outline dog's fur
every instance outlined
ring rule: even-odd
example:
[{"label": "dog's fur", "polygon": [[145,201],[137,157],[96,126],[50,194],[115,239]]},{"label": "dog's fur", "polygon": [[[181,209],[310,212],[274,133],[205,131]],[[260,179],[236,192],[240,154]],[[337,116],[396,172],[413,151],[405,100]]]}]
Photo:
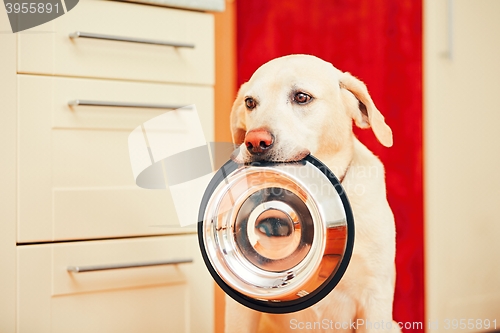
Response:
[{"label": "dog's fur", "polygon": [[[296,313],[275,315],[260,313],[246,308],[228,297],[226,301],[226,332],[317,332],[330,331],[334,327],[336,332],[387,332],[387,324],[392,323],[393,331],[399,331],[397,324],[392,321],[392,311],[395,277],[395,228],[393,215],[386,199],[384,168],[379,159],[356,139],[352,131],[352,122],[362,128],[371,127],[377,138],[385,146],[392,147],[392,132],[375,106],[364,84],[350,74],[337,69],[331,64],[313,56],[305,55],[292,55],[272,60],[260,67],[240,89],[231,113],[231,130],[234,143],[241,145],[233,159],[242,162],[251,162],[257,158],[275,161],[287,161],[298,160],[310,153],[320,159],[342,180],[353,211],[356,228],[353,255],[345,275],[331,293],[314,306]],[[274,146],[264,155],[256,157],[248,152],[244,143],[246,132],[264,128],[274,136]],[[308,104],[302,105],[293,100],[297,92],[307,93],[313,98]],[[246,108],[245,101],[250,96],[257,103],[253,110]],[[354,322],[360,324],[364,321],[363,325],[350,325]],[[346,329],[338,329],[340,324]]]}]

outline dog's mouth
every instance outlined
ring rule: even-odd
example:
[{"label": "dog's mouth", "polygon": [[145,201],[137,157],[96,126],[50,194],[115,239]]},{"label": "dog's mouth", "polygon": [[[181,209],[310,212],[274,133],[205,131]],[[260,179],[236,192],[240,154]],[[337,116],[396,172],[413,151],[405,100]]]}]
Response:
[{"label": "dog's mouth", "polygon": [[238,147],[231,155],[231,159],[237,163],[244,164],[249,164],[261,162],[270,162],[283,163],[296,162],[301,160],[310,155],[310,151],[306,149],[303,149],[297,152],[292,155],[287,156],[275,151],[256,154],[242,153]]}]

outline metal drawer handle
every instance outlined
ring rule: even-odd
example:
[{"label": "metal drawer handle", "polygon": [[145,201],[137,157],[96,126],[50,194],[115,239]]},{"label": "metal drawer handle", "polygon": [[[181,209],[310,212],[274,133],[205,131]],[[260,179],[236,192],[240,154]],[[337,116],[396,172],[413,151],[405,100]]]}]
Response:
[{"label": "metal drawer handle", "polygon": [[73,107],[76,106],[93,106],[116,107],[142,108],[166,109],[177,109],[181,108],[186,107],[185,105],[163,104],[153,104],[139,103],[117,102],[100,101],[86,100],[82,100],[78,99],[76,100],[72,100],[68,102],[68,105]]},{"label": "metal drawer handle", "polygon": [[137,43],[158,45],[169,46],[173,47],[186,48],[195,48],[195,44],[173,42],[157,40],[131,37],[118,36],[92,33],[77,31],[69,34],[70,39],[82,38],[86,38],[106,40],[119,41]]},{"label": "metal drawer handle", "polygon": [[87,272],[107,270],[120,269],[131,268],[144,267],[164,265],[172,265],[188,263],[192,263],[194,259],[187,258],[189,259],[184,259],[161,261],[144,262],[134,263],[117,264],[101,265],[79,266],[68,266],[67,269],[68,272],[78,273]]}]

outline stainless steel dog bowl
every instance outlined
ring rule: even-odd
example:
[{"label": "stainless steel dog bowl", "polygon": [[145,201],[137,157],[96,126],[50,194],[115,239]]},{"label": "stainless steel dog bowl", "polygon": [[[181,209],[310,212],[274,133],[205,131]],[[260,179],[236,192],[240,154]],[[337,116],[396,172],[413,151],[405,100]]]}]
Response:
[{"label": "stainless steel dog bowl", "polygon": [[301,310],[314,304],[327,295],[337,284],[346,270],[352,251],[354,236],[354,227],[352,214],[347,198],[339,181],[328,168],[311,155],[301,161],[292,163],[254,163],[250,165],[239,165],[231,161],[227,162],[216,174],[208,186],[200,207],[198,229],[199,243],[204,260],[213,278],[226,293],[238,302],[257,311],[273,313],[287,313]]}]

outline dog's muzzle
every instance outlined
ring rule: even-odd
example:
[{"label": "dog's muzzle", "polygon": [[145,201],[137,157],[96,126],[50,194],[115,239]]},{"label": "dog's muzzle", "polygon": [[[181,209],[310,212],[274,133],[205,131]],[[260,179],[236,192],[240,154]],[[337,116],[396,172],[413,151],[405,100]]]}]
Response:
[{"label": "dog's muzzle", "polygon": [[217,172],[206,190],[199,212],[198,235],[203,258],[213,278],[226,293],[241,304],[258,311],[273,313],[287,313],[301,310],[314,304],[327,295],[337,284],[345,272],[351,256],[354,239],[354,221],[347,197],[339,181],[328,168],[310,155],[300,161],[292,163],[262,163],[258,165],[240,165],[230,160]]}]

